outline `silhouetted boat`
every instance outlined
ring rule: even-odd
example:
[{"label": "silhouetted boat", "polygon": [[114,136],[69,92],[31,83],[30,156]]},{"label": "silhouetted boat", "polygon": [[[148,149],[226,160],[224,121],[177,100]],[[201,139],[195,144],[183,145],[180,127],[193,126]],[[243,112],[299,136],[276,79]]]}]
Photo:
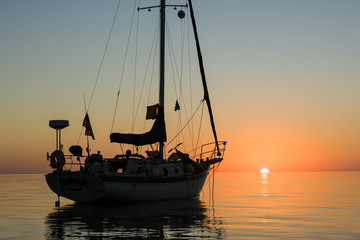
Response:
[{"label": "silhouetted boat", "polygon": [[[82,148],[78,146],[73,146],[69,149],[72,155],[64,155],[61,142],[61,130],[69,125],[68,120],[51,120],[49,126],[56,129],[57,139],[56,149],[52,154],[48,154],[48,159],[54,171],[46,175],[46,181],[53,192],[60,196],[79,202],[129,201],[148,201],[191,198],[198,196],[205,182],[211,168],[222,161],[226,145],[225,141],[218,142],[217,138],[204,71],[191,0],[186,5],[166,5],[165,0],[161,0],[158,6],[143,7],[137,10],[160,8],[160,74],[159,103],[148,108],[147,118],[156,119],[150,131],[142,134],[134,134],[112,133],[110,137],[111,142],[116,142],[122,144],[128,144],[136,149],[140,146],[151,145],[151,150],[146,151],[146,157],[138,152],[133,153],[128,149],[125,154],[116,155],[112,158],[103,158],[99,151],[97,154],[90,154],[89,146],[87,150],[88,154],[82,164]],[[164,144],[167,140],[164,115],[165,49],[165,8],[170,7],[189,8],[192,21],[204,91],[204,99],[208,107],[215,142],[203,145],[199,148],[200,153],[190,158],[188,154],[182,152],[178,149],[181,143],[170,150],[171,155],[166,158],[164,152]],[[88,114],[86,113],[83,125],[86,129],[86,135],[93,136]],[[79,171],[64,168],[68,165],[80,165]],[[181,10],[177,13],[180,18],[184,17],[185,11]],[[152,145],[156,143],[156,150]]]}]

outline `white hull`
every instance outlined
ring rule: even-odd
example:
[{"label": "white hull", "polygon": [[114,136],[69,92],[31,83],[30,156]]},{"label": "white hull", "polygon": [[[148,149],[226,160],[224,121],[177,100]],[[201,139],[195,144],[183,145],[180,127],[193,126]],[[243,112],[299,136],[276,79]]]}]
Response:
[{"label": "white hull", "polygon": [[46,175],[47,182],[52,191],[59,195],[77,202],[107,202],[151,201],[192,198],[198,196],[206,180],[208,173],[208,169],[199,173],[195,173],[179,178],[155,178],[151,179],[139,178],[110,177],[86,175],[74,172],[64,172],[60,173],[54,172]]}]

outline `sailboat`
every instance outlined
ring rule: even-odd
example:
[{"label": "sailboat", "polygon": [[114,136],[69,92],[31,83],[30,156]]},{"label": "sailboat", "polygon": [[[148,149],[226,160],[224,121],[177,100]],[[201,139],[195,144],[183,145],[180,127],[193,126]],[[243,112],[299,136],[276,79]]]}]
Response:
[{"label": "sailboat", "polygon": [[[155,119],[152,128],[147,132],[139,134],[110,133],[110,141],[114,143],[125,144],[136,148],[143,146],[157,144],[155,149],[147,150],[144,155],[137,152],[133,153],[130,148],[123,153],[111,158],[105,158],[99,153],[90,154],[89,146],[87,149],[87,156],[83,156],[83,149],[77,145],[69,147],[70,155],[65,155],[61,141],[61,130],[69,126],[69,120],[51,120],[48,125],[56,131],[56,150],[46,156],[53,170],[51,173],[46,174],[46,180],[51,190],[58,195],[58,201],[60,196],[77,202],[117,202],[150,201],[185,199],[198,197],[211,170],[218,166],[222,162],[226,146],[226,141],[218,141],[206,81],[201,52],[191,0],[182,5],[167,5],[165,0],[160,0],[160,5],[138,8],[138,11],[145,9],[159,9],[160,15],[160,74],[159,100],[158,104],[148,107],[149,118]],[[167,140],[164,112],[165,100],[164,94],[165,88],[165,32],[166,28],[165,17],[167,7],[189,8],[191,17],[204,93],[203,101],[207,104],[211,126],[215,141],[200,146],[197,156],[193,156],[180,150],[181,142],[168,151],[169,156],[166,157],[164,144]],[[83,124],[86,129],[85,133],[88,137],[93,135],[89,117],[87,112]],[[179,18],[184,18],[184,13],[181,9],[178,13]],[[79,170],[72,170],[74,165],[79,165]]]}]

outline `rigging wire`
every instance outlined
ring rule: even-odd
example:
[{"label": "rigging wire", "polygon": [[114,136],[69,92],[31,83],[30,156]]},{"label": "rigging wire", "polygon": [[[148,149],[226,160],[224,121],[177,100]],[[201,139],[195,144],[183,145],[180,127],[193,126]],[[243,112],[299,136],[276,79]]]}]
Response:
[{"label": "rigging wire", "polygon": [[[160,34],[159,35],[160,23],[161,20],[159,16],[154,33],[153,39],[147,63],[142,86],[137,108],[136,112],[138,113],[140,107],[141,101],[141,97],[142,97],[145,84],[150,66],[151,61],[152,62],[151,71],[149,78],[150,79],[149,83],[149,87],[147,97],[146,105],[149,106],[150,104],[150,95],[151,95],[154,76],[155,63],[156,57],[156,53],[159,46],[156,44],[158,41]],[[147,120],[143,121],[143,127],[142,132],[145,132],[145,129],[147,121],[145,121]],[[153,150],[154,150],[152,145],[148,146]],[[143,148],[140,145],[139,149]]]},{"label": "rigging wire", "polygon": [[[189,120],[186,106],[182,92],[182,84],[181,75],[183,74],[179,74],[178,66],[176,60],[175,56],[176,56],[174,49],[172,40],[168,24],[166,24],[167,30],[168,28],[167,34],[169,54],[170,63],[173,77],[175,94],[176,98],[179,99],[182,104],[184,108],[184,112],[187,120],[188,118]],[[181,120],[181,114],[179,114],[179,126],[178,128],[180,129],[182,125]],[[174,76],[177,76],[178,81],[180,90],[179,89],[179,94],[177,88],[176,77]],[[182,130],[180,130],[179,133],[182,133],[182,136],[184,140],[184,138]],[[191,132],[189,136],[192,136]],[[175,135],[178,136],[179,134]],[[182,41],[182,36],[181,39]]]},{"label": "rigging wire", "polygon": [[202,99],[199,105],[192,116],[191,117],[181,130],[164,146],[167,147],[175,138],[176,140],[176,138],[186,127],[192,119],[196,114],[202,104],[203,104],[204,100],[205,99]]},{"label": "rigging wire", "polygon": [[183,82],[184,62],[184,36],[185,38],[184,29],[185,25],[183,21],[183,19],[181,19],[180,24],[180,49],[181,47],[180,56],[180,74],[179,78],[180,92],[180,96],[183,96]]},{"label": "rigging wire", "polygon": [[[132,125],[131,132],[133,133],[135,125],[136,117],[137,113],[135,111],[135,98],[136,88],[137,70],[137,66],[138,50],[138,46],[139,20],[139,12],[137,15],[136,21],[136,25],[135,44],[135,49],[134,68],[134,72],[133,87],[133,91],[132,116]],[[139,9],[139,4],[138,7]]]},{"label": "rigging wire", "polygon": [[115,23],[117,18],[118,12],[120,6],[121,0],[118,0],[118,2],[115,14],[110,30],[107,41],[104,51],[101,61],[98,71],[97,75],[92,92],[89,103],[87,108],[85,108],[86,112],[88,112],[90,108],[95,91],[99,78],[102,68],[107,51],[112,33],[114,28]]},{"label": "rigging wire", "polygon": [[[168,41],[166,42],[169,44],[167,44],[169,56],[170,63],[172,71],[173,78],[174,84],[175,95],[177,98],[178,94],[177,85],[175,81],[176,77],[175,76],[175,71],[176,69],[177,78],[179,79],[178,67],[177,66],[175,57],[174,48],[172,43],[172,39],[170,34],[170,30],[167,21],[166,24],[166,36]],[[175,64],[175,68],[174,66]]]},{"label": "rigging wire", "polygon": [[[184,47],[185,37],[184,30],[186,27],[187,31],[187,38],[188,42],[187,46],[188,50],[189,74],[189,81],[190,89],[192,90],[191,85],[192,87],[191,74],[190,48],[189,25],[189,20],[187,17],[187,25],[183,24],[183,21],[181,21],[181,32],[180,39],[181,45],[180,43],[181,48],[180,69],[180,74],[179,69],[176,61],[174,48],[172,39],[168,29],[167,34],[170,59],[172,70],[175,89],[175,94],[181,103],[183,107],[185,116],[188,121],[189,115],[186,102],[185,103],[185,98],[183,90],[183,75]],[[192,144],[193,149],[195,148],[194,137],[194,126],[192,122],[191,124],[192,127],[188,128],[190,137]],[[190,101],[191,111],[192,113],[193,106],[192,91],[188,94],[190,95]],[[177,76],[179,87],[179,93],[176,87],[177,85],[175,79],[176,79],[175,74],[175,70]],[[179,114],[179,120],[180,129],[182,124],[181,121],[181,114]],[[169,29],[168,25],[165,26]],[[184,140],[184,136],[182,134],[183,138]]]},{"label": "rigging wire", "polygon": [[[183,75],[184,65],[185,35],[187,35],[187,45],[189,77],[190,92],[189,93],[191,113],[193,108],[192,82],[191,73],[190,41],[189,30],[190,32],[189,21],[191,21],[187,18],[186,26],[181,20],[181,25],[180,44],[181,48],[180,65],[180,70],[179,70],[175,56],[176,55],[174,50],[173,43],[170,33],[168,24],[166,24],[167,30],[167,34],[169,53],[169,58],[174,82],[175,94],[180,102],[181,102],[184,109],[184,113],[187,120],[188,118],[188,123],[180,130],[182,126],[182,121],[180,111],[178,117],[178,133],[172,141],[181,134],[184,142],[184,128],[191,122],[189,129],[188,127],[190,138],[192,143],[192,147],[194,150],[196,156],[196,150],[199,143],[200,137],[202,119],[203,113],[203,109],[201,115],[200,126],[197,137],[197,141],[195,143],[194,129],[194,125],[193,121],[189,121],[193,118],[189,119],[187,105],[185,102],[185,98],[183,90]],[[177,90],[176,78],[177,80],[178,78],[179,90]],[[183,33],[187,32],[187,34]]]},{"label": "rigging wire", "polygon": [[194,35],[196,44],[198,59],[203,86],[204,92],[204,98],[207,103],[211,126],[213,131],[213,135],[216,143],[216,147],[218,151],[219,156],[220,155],[220,151],[218,141],[213,114],[208,90],[207,85],[204,67],[202,55],[200,47],[199,39],[197,31],[196,23],[193,11],[192,2],[191,0],[188,0],[189,5],[190,9],[190,13],[192,22],[193,30]]},{"label": "rigging wire", "polygon": [[202,106],[202,109],[200,121],[198,135],[196,145],[194,149],[194,156],[196,156],[197,152],[200,139],[200,135],[202,124],[203,115],[204,111],[204,103]]},{"label": "rigging wire", "polygon": [[[138,101],[135,113],[135,121],[136,121],[139,110],[141,103],[141,101],[143,94],[147,77],[150,64],[152,55],[154,55],[155,57],[156,47],[154,52],[154,46],[156,46],[155,42],[156,42],[158,34],[157,33],[159,28],[160,22],[160,18],[159,20],[155,30],[153,39],[150,50],[145,71],[143,80],[142,84]],[[152,77],[150,80],[150,88],[147,101],[147,105],[149,105],[150,93],[151,93]],[[146,121],[144,121],[143,131],[145,128]],[[154,65],[153,63],[153,67],[154,69]]]},{"label": "rigging wire", "polygon": [[[156,53],[159,46],[156,44],[154,43],[158,42],[159,34],[155,34],[159,31],[160,25],[160,18],[159,16],[157,27],[155,33],[153,42],[153,46],[155,46],[152,63],[152,68],[150,76],[150,85],[147,100],[147,104],[149,104],[150,100],[150,95],[152,87],[152,85],[154,77],[155,62],[156,56],[155,52]],[[150,54],[149,56],[149,61],[150,59]],[[145,125],[144,126],[145,128]]]},{"label": "rigging wire", "polygon": [[[152,66],[152,70],[150,76],[150,84],[147,99],[147,106],[149,106],[151,89],[152,89],[153,77],[155,62],[157,48],[157,44],[156,43],[159,37],[159,34],[158,34],[160,26],[160,18],[159,18],[155,29],[152,43],[150,49],[147,62],[143,80],[137,105],[135,117],[135,121],[136,121],[139,111],[143,94],[148,73],[151,61],[153,62]],[[145,119],[143,122],[143,132],[145,131],[146,121]],[[139,149],[141,149],[141,146],[139,146]]]},{"label": "rigging wire", "polygon": [[[190,22],[189,18],[186,18],[187,25],[183,24],[187,31],[187,39],[188,61],[189,65],[188,66],[189,82],[190,92],[189,90],[190,106],[190,112],[193,112],[193,100],[192,87],[191,68],[190,46],[190,33],[189,28],[190,30],[189,23]],[[191,124],[189,128],[189,135],[190,133],[193,149],[198,147],[197,146],[197,145],[194,147],[194,124],[192,121]],[[184,100],[184,95],[181,87],[181,95],[183,98]],[[182,42],[185,42],[184,37],[186,36],[183,36]],[[199,139],[200,132],[199,130],[199,134],[198,137]],[[186,107],[185,110],[187,110]],[[184,51],[183,49],[182,52]]]},{"label": "rigging wire", "polygon": [[121,88],[123,80],[125,66],[126,64],[127,56],[129,47],[130,39],[132,31],[135,12],[137,4],[136,5],[137,1],[135,1],[134,4],[130,27],[128,36],[126,48],[124,58],[121,75],[118,90],[116,100],[113,117],[111,128],[110,132],[112,132],[116,116],[117,109],[120,93]]},{"label": "rigging wire", "polygon": [[[183,81],[184,63],[184,35],[185,37],[184,30],[184,24],[183,19],[181,19],[180,24],[180,49],[181,47],[180,56],[180,67],[179,86],[179,96],[183,96]],[[182,124],[180,111],[179,114],[179,126],[180,128]],[[193,138],[190,129],[190,138],[192,142],[193,143]],[[182,133],[183,142],[185,142],[185,140],[184,133]],[[185,108],[185,114],[186,112],[186,107]],[[194,143],[193,146],[191,147],[194,147]],[[186,106],[185,104],[183,105]],[[182,11],[182,8],[181,9]]]},{"label": "rigging wire", "polygon": [[[150,93],[152,92],[152,88],[155,65],[156,54],[158,46],[159,45],[155,44],[158,40],[159,36],[159,34],[155,34],[159,31],[160,23],[160,17],[159,19],[155,33],[153,41],[153,44],[152,49],[154,45],[155,47],[152,62],[152,68],[150,76],[150,84],[147,99],[147,106],[149,105],[150,101]],[[145,131],[146,121],[144,121],[143,128],[143,132]],[[150,59],[151,55],[150,53],[148,61],[148,66],[150,63]],[[146,72],[148,71],[147,69]],[[145,82],[145,77],[144,80]],[[139,104],[140,106],[140,101]]]},{"label": "rigging wire", "polygon": [[[189,20],[186,26],[182,20],[181,23],[181,49],[180,72],[177,66],[173,44],[170,34],[168,23],[166,21],[168,44],[169,52],[174,82],[176,96],[180,96],[180,100],[183,104],[184,112],[186,117],[188,121],[184,126],[178,133],[166,146],[170,143],[181,133],[184,139],[183,130],[187,127],[189,123],[197,112],[201,104],[199,106],[196,110],[194,114],[189,118],[182,87],[183,83],[184,54],[185,46],[185,30],[187,30],[188,36],[187,38],[188,42],[187,46],[188,50],[189,66],[189,80],[191,84],[191,69],[189,35]],[[150,62],[151,54],[154,47],[155,36],[154,37],[147,64],[146,70],[139,97],[137,107],[135,104],[135,95],[137,67],[138,51],[138,43],[139,21],[139,14],[137,15],[136,30],[136,37],[135,42],[136,46],[135,53],[135,67],[134,74],[133,97],[132,131],[134,131],[135,124],[139,110],[140,104],[142,97],[149,66]],[[129,49],[130,39],[132,35],[134,22],[135,7],[137,2],[135,2],[133,14],[131,20],[131,24],[129,32],[122,70],[116,101],[112,123],[111,128],[111,132],[113,131],[120,94],[123,81],[124,72],[125,66],[127,62],[127,57]],[[189,128],[193,149],[197,148],[199,141],[201,127],[199,130],[199,134],[197,137],[196,145],[194,142],[194,132],[193,121],[191,124],[192,128]],[[192,104],[193,98],[191,88],[190,95],[191,109],[193,108]],[[179,93],[175,81],[176,77],[177,75],[178,83],[180,87]],[[180,122],[179,129],[182,125],[180,116]],[[148,103],[150,98],[150,92],[149,90]],[[144,128],[145,130],[146,121],[144,121]],[[152,74],[153,76],[154,67],[152,70]],[[154,60],[153,65],[156,64]],[[203,112],[201,115],[201,120],[202,118]]]},{"label": "rigging wire", "polygon": [[[100,64],[98,71],[93,88],[88,106],[86,106],[85,95],[83,92],[84,103],[85,115],[89,111],[92,101],[95,91],[100,75],[105,58],[106,55],[114,27],[117,17],[121,1],[122,0],[118,0],[118,2],[115,13],[110,29],[106,44],[104,50]],[[79,136],[77,144],[79,144],[83,132],[83,128],[81,127]]]},{"label": "rigging wire", "polygon": [[[186,18],[186,22],[187,38],[187,45],[188,59],[189,79],[189,86],[190,106],[190,111],[193,112],[193,95],[192,82],[191,65],[191,61],[190,52],[191,54],[190,47],[190,25],[189,27],[190,19],[188,18]],[[193,122],[191,122],[191,127],[193,133],[194,131],[194,126]],[[187,7],[188,13],[189,11]]]},{"label": "rigging wire", "polygon": [[[180,79],[180,77],[176,61],[174,49],[172,42],[171,34],[170,33],[170,29],[167,22],[166,23],[166,30],[167,44],[170,64],[171,66],[172,77],[174,84],[174,88],[176,99],[177,101],[179,98],[179,94],[177,88],[176,77],[174,76],[177,75],[177,78]],[[178,118],[178,124],[177,129],[180,133],[180,130],[182,126],[181,115],[179,111]],[[181,83],[179,85],[181,88]],[[184,138],[183,135],[182,133],[182,137]],[[180,80],[177,81],[181,82]]]}]

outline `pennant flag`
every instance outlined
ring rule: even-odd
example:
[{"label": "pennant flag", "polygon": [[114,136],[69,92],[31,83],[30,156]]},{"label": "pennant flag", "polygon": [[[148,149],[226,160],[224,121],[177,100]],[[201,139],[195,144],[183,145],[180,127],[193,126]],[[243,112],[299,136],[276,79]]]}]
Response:
[{"label": "pennant flag", "polygon": [[180,110],[180,106],[178,102],[178,100],[176,100],[176,102],[175,106],[174,111]]},{"label": "pennant flag", "polygon": [[85,135],[90,136],[95,140],[95,139],[92,129],[90,122],[89,115],[88,117],[88,113],[87,112],[83,121],[83,125],[85,128]]},{"label": "pennant flag", "polygon": [[154,104],[156,105],[148,106],[147,107],[147,112],[146,117],[147,121],[149,119],[156,119],[157,115],[158,115],[158,111],[157,111],[159,107],[159,104]]}]

